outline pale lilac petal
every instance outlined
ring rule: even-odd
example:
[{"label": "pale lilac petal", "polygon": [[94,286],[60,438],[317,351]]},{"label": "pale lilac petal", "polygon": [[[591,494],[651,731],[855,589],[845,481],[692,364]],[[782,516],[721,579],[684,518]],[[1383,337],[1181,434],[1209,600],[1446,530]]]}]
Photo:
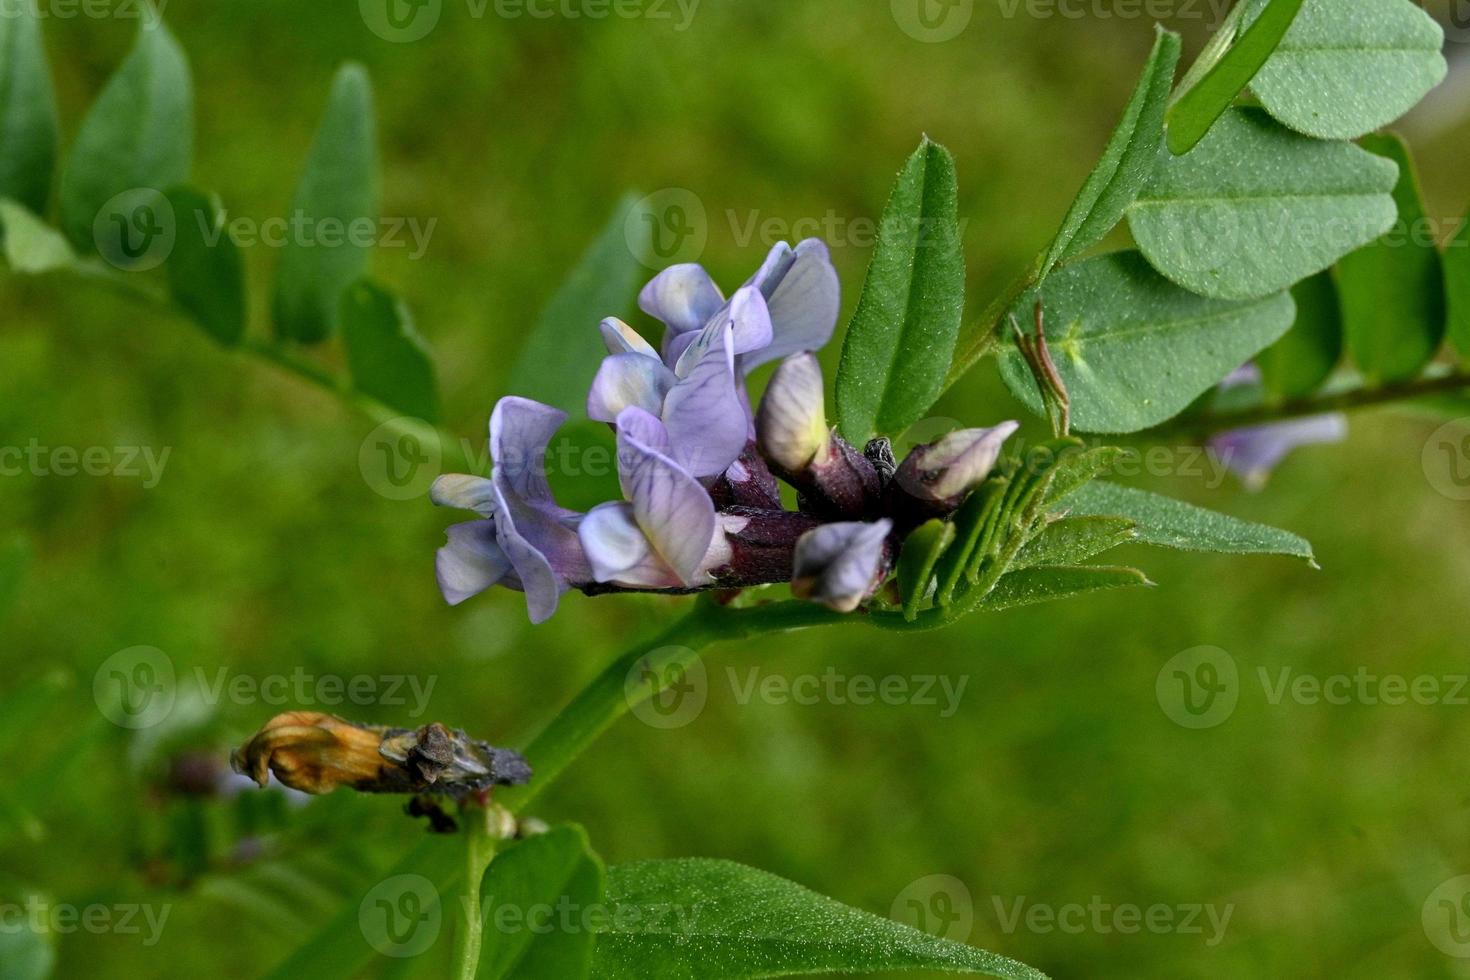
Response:
[{"label": "pale lilac petal", "polygon": [[699,330],[680,334],[670,331],[665,334],[663,342],[663,361],[672,370],[679,362],[686,351],[700,336]]},{"label": "pale lilac petal", "polygon": [[1340,443],[1346,439],[1348,432],[1347,418],[1340,414],[1329,414],[1229,431],[1210,439],[1210,447],[1231,471],[1237,474],[1248,488],[1259,489],[1263,487],[1274,469],[1295,449],[1311,445]]},{"label": "pale lilac petal", "polygon": [[490,446],[496,479],[504,479],[517,495],[530,502],[555,506],[545,472],[545,457],[548,443],[567,418],[566,413],[547,405],[520,397],[504,397],[497,404],[490,419]]},{"label": "pale lilac petal", "polygon": [[701,329],[724,304],[724,297],[706,271],[698,264],[682,264],[669,267],[661,272],[642,289],[639,298],[640,309],[663,323],[675,333],[684,333]]},{"label": "pale lilac petal", "polygon": [[553,514],[537,508],[520,498],[497,471],[495,486],[497,505],[495,527],[498,543],[514,568],[526,594],[528,611],[533,623],[542,623],[555,612],[561,594],[569,589],[573,583],[585,583],[591,580],[591,571],[575,531],[568,528]]},{"label": "pale lilac petal", "polygon": [[1005,441],[1020,427],[1017,422],[1009,421],[988,429],[981,428],[957,430],[930,444],[915,448],[899,467],[896,477],[905,490],[917,497],[941,501],[961,496],[985,480],[993,469]]},{"label": "pale lilac petal", "polygon": [[817,239],[807,239],[792,250],[783,244],[775,249],[753,281],[767,299],[773,334],[771,342],[762,348],[745,353],[740,358],[740,371],[747,373],[760,365],[801,351],[822,349],[832,337],[840,311],[840,284],[826,245]]},{"label": "pale lilac petal", "polygon": [[661,412],[666,395],[677,379],[658,358],[636,353],[610,355],[603,360],[588,396],[587,413],[590,419],[612,423],[624,409],[630,406],[640,407],[654,414]]},{"label": "pale lilac petal", "polygon": [[750,422],[746,406],[742,400],[732,366],[731,329],[714,324],[717,329],[705,332],[689,351],[702,350],[689,373],[670,390],[664,403],[662,418],[672,441],[674,461],[695,477],[711,477],[722,473],[743,451],[750,433]]},{"label": "pale lilac petal", "polygon": [[435,505],[473,511],[487,518],[494,514],[495,502],[492,481],[481,477],[457,474],[445,474],[437,478],[431,487],[430,498]]},{"label": "pale lilac petal", "polygon": [[773,335],[772,316],[766,299],[758,288],[747,286],[738,291],[732,299],[728,309],[728,317],[732,329],[734,354],[738,356],[767,348],[772,343]]},{"label": "pale lilac petal", "polygon": [[657,359],[659,355],[655,348],[627,323],[616,317],[611,317],[601,321],[600,330],[609,354],[636,353]]},{"label": "pale lilac petal", "polygon": [[497,542],[495,521],[481,520],[450,526],[446,531],[448,543],[436,553],[436,576],[441,591],[449,605],[457,605],[505,580],[511,572],[510,560]]},{"label": "pale lilac petal", "polygon": [[700,567],[715,533],[716,521],[714,505],[706,490],[696,479],[666,456],[635,441],[625,431],[618,434],[619,464],[625,486],[629,488],[634,517],[656,552],[675,572],[686,585],[695,585],[699,578]]},{"label": "pale lilac petal", "polygon": [[814,354],[804,353],[789,357],[777,368],[764,394],[756,421],[756,427],[760,448],[765,457],[790,475],[804,471],[826,443],[828,436],[824,407],[824,385],[820,366]]},{"label": "pale lilac petal", "polygon": [[[616,421],[617,430],[625,435],[629,441],[652,451],[672,458],[672,446],[669,433],[660,419],[645,410],[634,405],[621,411]],[[625,499],[631,499],[631,491],[626,481],[627,467],[620,465],[619,474],[621,487]]]},{"label": "pale lilac petal", "polygon": [[650,542],[636,521],[632,505],[627,503],[607,503],[594,508],[583,521],[579,529],[579,538],[591,565],[595,580],[601,583],[612,583],[629,588],[679,588],[682,584],[678,576],[654,551]]},{"label": "pale lilac petal", "polygon": [[852,612],[880,585],[885,569],[885,542],[893,523],[885,519],[872,523],[837,523],[824,525],[807,532],[798,539],[794,553],[792,588],[797,595],[841,612]]}]

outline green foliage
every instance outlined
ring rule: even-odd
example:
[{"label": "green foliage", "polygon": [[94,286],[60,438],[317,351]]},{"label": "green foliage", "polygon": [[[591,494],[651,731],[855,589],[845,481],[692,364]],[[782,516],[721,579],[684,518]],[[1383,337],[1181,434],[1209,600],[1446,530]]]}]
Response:
[{"label": "green foliage", "polygon": [[873,434],[896,435],[923,416],[941,392],[954,350],[964,306],[964,257],[958,221],[958,191],[954,161],[946,149],[926,138],[899,174],[883,216],[878,239],[858,306],[848,329],[836,382],[836,397],[842,434],[851,442],[861,446]]},{"label": "green foliage", "polygon": [[238,345],[246,331],[246,306],[243,256],[225,225],[225,217],[217,197],[189,187],[179,187],[168,191],[167,198],[175,216],[176,238],[166,265],[171,296],[216,340],[227,346]]},{"label": "green foliage", "polygon": [[541,313],[509,375],[515,393],[559,408],[575,418],[585,414],[586,395],[605,353],[596,325],[609,316],[625,317],[632,308],[642,271],[637,255],[644,254],[627,240],[631,229],[636,228],[639,234],[650,234],[647,223],[628,221],[637,195],[629,194],[620,202],[609,221]]},{"label": "green foliage", "polygon": [[[161,20],[143,21],[134,47],[89,110],[77,134],[60,183],[61,224],[74,246],[90,252],[103,243],[93,228],[125,215],[104,213],[109,202],[122,193],[148,188],[159,192],[188,180],[193,152],[194,125],[192,81],[185,53]],[[104,257],[114,264],[126,267],[132,257],[109,250]]]},{"label": "green foliage", "polygon": [[1296,306],[1296,318],[1291,328],[1280,340],[1257,356],[1256,362],[1260,369],[1265,390],[1278,399],[1306,397],[1319,389],[1342,358],[1343,332],[1339,299],[1333,275],[1324,271],[1293,286],[1291,294]]},{"label": "green foliage", "polygon": [[1066,498],[1066,511],[1073,516],[1113,516],[1127,519],[1136,523],[1138,542],[1171,549],[1236,554],[1265,554],[1299,558],[1316,565],[1311,544],[1296,535],[1270,527],[1245,521],[1152,493],[1098,480],[1081,488]]},{"label": "green foliage", "polygon": [[1402,381],[1414,377],[1430,361],[1443,341],[1446,325],[1445,292],[1441,260],[1427,220],[1414,165],[1406,145],[1395,135],[1373,135],[1362,140],[1366,148],[1398,164],[1399,178],[1394,194],[1399,216],[1392,230],[1385,236],[1340,260],[1337,279],[1347,346],[1361,371],[1372,381]]},{"label": "green foliage", "polygon": [[934,519],[911,532],[904,542],[897,569],[898,585],[903,601],[904,618],[912,623],[917,617],[919,607],[932,584],[937,562],[954,541],[956,536],[955,525],[944,520]]},{"label": "green foliage", "polygon": [[1153,171],[1163,136],[1164,116],[1180,52],[1179,35],[1159,29],[1153,50],[1121,120],[1098,162],[1069,210],[1058,233],[1042,259],[1037,281],[1043,280],[1057,264],[1082,253],[1102,240],[1122,219]]},{"label": "green foliage", "polygon": [[78,257],[64,237],[16,201],[0,198],[0,225],[4,231],[4,252],[6,261],[12,270],[26,274],[38,274],[68,268],[75,265]]},{"label": "green foliage", "polygon": [[570,980],[588,976],[595,937],[589,918],[602,906],[605,872],[581,827],[563,826],[513,845],[495,857],[482,880],[480,898],[485,934],[476,980]]},{"label": "green foliage", "polygon": [[1456,233],[1447,244],[1444,256],[1444,271],[1448,304],[1449,332],[1450,338],[1461,355],[1470,358],[1470,215],[1462,221]]},{"label": "green foliage", "polygon": [[644,862],[609,869],[607,893],[613,917],[630,925],[598,936],[591,976],[597,980],[724,980],[828,973],[859,973],[921,969],[1023,980],[1045,980],[1042,973],[1004,957],[929,935],[902,924],[853,909],[773,875],[726,861],[688,859]]},{"label": "green foliage", "polygon": [[[1412,0],[1307,0],[1291,29],[1252,83],[1252,90],[1273,117],[1296,131],[1322,139],[1355,139],[1391,123],[1405,113],[1445,77],[1447,66],[1441,50],[1445,37],[1439,25]],[[1269,13],[1259,14],[1264,0],[1254,0],[1251,14],[1265,20]]]},{"label": "green foliage", "polygon": [[56,957],[54,949],[46,937],[33,929],[23,918],[15,925],[0,932],[0,980],[45,980],[53,974]]},{"label": "green foliage", "polygon": [[1157,270],[1183,287],[1206,296],[1225,299],[1250,299],[1270,295],[1332,265],[1338,258],[1378,237],[1392,226],[1395,211],[1391,193],[1398,173],[1392,163],[1349,143],[1316,141],[1284,128],[1259,109],[1233,109],[1226,113],[1198,146],[1183,157],[1163,156],[1152,180],[1132,208],[1129,223],[1140,249]]},{"label": "green foliage", "polygon": [[1004,575],[984,601],[984,609],[998,611],[1105,591],[1152,585],[1146,575],[1137,569],[1123,567],[1047,565],[1019,569]]},{"label": "green foliage", "polygon": [[1060,517],[1050,521],[1019,552],[1013,567],[1019,569],[1048,565],[1070,566],[1081,563],[1116,547],[1137,539],[1136,526],[1132,520],[1126,518],[1103,516]]},{"label": "green foliage", "polygon": [[17,535],[0,544],[0,621],[4,618],[19,596],[28,569],[32,560],[33,550],[27,538]]},{"label": "green foliage", "polygon": [[1303,6],[1303,0],[1271,0],[1254,22],[1236,35],[1246,3],[1239,4],[1232,12],[1230,23],[1220,32],[1220,47],[1209,49],[1189,74],[1169,111],[1168,147],[1176,156],[1187,153],[1200,142],[1277,49]]},{"label": "green foliage", "polygon": [[[294,233],[280,255],[274,300],[274,321],[279,336],[304,343],[318,343],[336,332],[343,291],[367,272],[370,246],[363,240],[361,229],[376,222],[378,214],[378,167],[372,89],[364,68],[348,63],[335,75],[323,120],[317,132],[291,206],[293,229],[298,221],[309,232],[310,241]],[[329,228],[341,239],[328,243],[323,240]]]},{"label": "green foliage", "polygon": [[47,209],[56,157],[58,128],[54,95],[35,8],[23,3],[7,9],[0,16],[0,148],[0,198],[12,198],[36,214],[44,214]]},{"label": "green foliage", "polygon": [[408,416],[432,422],[438,418],[438,394],[434,367],[428,349],[416,331],[406,306],[387,290],[365,279],[350,286],[343,296],[341,319],[344,344],[353,385],[359,391]]},{"label": "green foliage", "polygon": [[[1175,416],[1201,394],[1285,332],[1292,320],[1292,302],[1285,292],[1248,302],[1211,299],[1183,290],[1156,273],[1137,252],[1119,252],[1074,263],[1051,277],[1041,290],[1049,347],[1071,399],[1072,422],[1079,432],[1127,433],[1145,429]],[[1002,374],[1011,391],[1034,411],[1043,411],[1041,397],[1024,357],[1014,343],[1004,346],[1000,359]],[[1026,317],[1037,296],[1025,295],[1014,310],[1018,320]]]}]

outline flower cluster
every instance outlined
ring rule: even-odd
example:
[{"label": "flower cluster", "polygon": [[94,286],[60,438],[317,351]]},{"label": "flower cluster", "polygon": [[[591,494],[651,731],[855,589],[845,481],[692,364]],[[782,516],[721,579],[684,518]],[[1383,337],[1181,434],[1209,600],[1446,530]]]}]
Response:
[{"label": "flower cluster", "polygon": [[[491,477],[443,476],[433,486],[434,503],[475,511],[481,519],[452,526],[437,559],[438,584],[453,605],[498,584],[524,592],[533,623],[550,618],[565,591],[679,593],[789,582],[796,594],[845,612],[857,609],[887,579],[904,536],[927,519],[950,514],[989,473],[1016,424],[952,432],[937,442],[917,448],[899,465],[883,438],[857,450],[826,424],[821,370],[813,353],[830,340],[840,311],[839,280],[822,241],[776,245],[757,273],[728,300],[700,265],[676,265],[657,275],[641,292],[638,305],[666,328],[658,349],[620,319],[604,320],[600,329],[608,351],[587,397],[587,416],[614,426],[622,500],[602,504],[583,514],[558,506],[545,475],[546,447],[567,416],[555,408],[514,396],[499,401],[490,420]],[[743,382],[754,367],[780,360],[757,412],[753,412]],[[783,508],[777,476],[797,490],[797,510]]]}]

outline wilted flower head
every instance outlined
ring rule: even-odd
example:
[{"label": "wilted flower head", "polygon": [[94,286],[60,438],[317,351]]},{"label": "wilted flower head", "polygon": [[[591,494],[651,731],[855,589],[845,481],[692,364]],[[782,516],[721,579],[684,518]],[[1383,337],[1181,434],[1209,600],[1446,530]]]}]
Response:
[{"label": "wilted flower head", "polygon": [[[558,506],[546,478],[543,457],[565,413],[523,398],[502,398],[491,418],[492,477],[443,476],[433,486],[434,503],[476,511],[482,519],[452,526],[437,561],[439,583],[448,601],[456,604],[496,584],[523,591],[534,623],[550,617],[564,591],[677,593],[791,582],[795,593],[846,612],[858,608],[886,580],[903,537],[923,518],[950,513],[989,472],[1015,424],[956,433],[915,451],[896,471],[886,439],[859,450],[827,426],[821,370],[814,353],[832,337],[840,305],[837,275],[821,241],[775,247],[755,275],[727,300],[703,267],[671,266],[640,292],[639,307],[665,326],[658,349],[624,321],[608,318],[599,327],[608,351],[587,397],[587,415],[614,426],[621,500],[605,502],[583,515]],[[743,379],[755,366],[781,359],[757,413],[752,412]],[[798,491],[798,510],[783,509],[777,476]]]}]

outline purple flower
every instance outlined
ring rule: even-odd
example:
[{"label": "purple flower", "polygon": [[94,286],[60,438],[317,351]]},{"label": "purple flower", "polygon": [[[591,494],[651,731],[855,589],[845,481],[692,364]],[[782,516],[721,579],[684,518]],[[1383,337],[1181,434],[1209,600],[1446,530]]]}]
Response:
[{"label": "purple flower", "polygon": [[1258,490],[1264,487],[1275,468],[1294,450],[1305,446],[1340,443],[1346,439],[1348,432],[1347,418],[1341,414],[1325,414],[1293,420],[1231,430],[1212,437],[1209,446],[1250,490]]},{"label": "purple flower", "polygon": [[485,519],[448,528],[448,544],[437,553],[436,568],[440,586],[448,602],[455,605],[499,583],[525,593],[531,621],[538,624],[554,614],[560,595],[576,584],[591,581],[591,572],[575,531],[581,516],[556,505],[543,468],[547,445],[567,416],[556,409],[523,398],[507,397],[498,402],[490,421],[490,452],[496,466],[491,479],[454,475],[437,478],[430,494],[436,504],[475,511]]},{"label": "purple flower", "polygon": [[[498,584],[524,592],[533,623],[547,619],[565,592],[685,592],[790,582],[796,594],[844,611],[854,611],[883,584],[917,507],[946,517],[990,470],[1014,424],[957,433],[917,451],[899,468],[885,439],[858,450],[826,423],[822,373],[813,352],[831,337],[839,310],[838,284],[825,245],[776,246],[752,279],[727,301],[702,268],[684,264],[659,274],[640,295],[640,306],[666,326],[658,350],[621,319],[604,319],[599,328],[608,351],[587,397],[588,416],[614,426],[621,500],[602,503],[584,515],[559,506],[544,474],[547,446],[566,416],[554,408],[521,398],[502,398],[491,418],[492,477],[443,476],[433,485],[433,502],[475,511],[481,519],[452,526],[436,560],[440,589],[453,605]],[[752,417],[743,382],[751,368],[781,358],[756,418]],[[776,475],[797,489],[798,509],[784,510]],[[895,470],[914,486],[901,487]]]}]

